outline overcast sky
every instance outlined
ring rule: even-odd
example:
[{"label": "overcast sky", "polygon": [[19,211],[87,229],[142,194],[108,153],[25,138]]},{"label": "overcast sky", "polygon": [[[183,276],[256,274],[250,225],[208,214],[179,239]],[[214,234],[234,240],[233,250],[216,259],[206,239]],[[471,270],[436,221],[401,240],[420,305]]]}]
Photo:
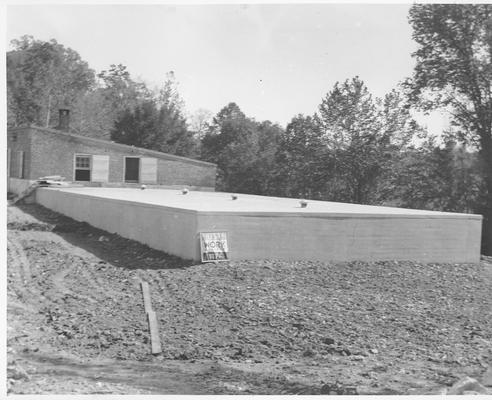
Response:
[{"label": "overcast sky", "polygon": [[[32,5],[7,6],[7,42],[26,34],[42,40],[56,39],[60,43],[75,50],[98,72],[118,63],[126,65],[133,78],[141,79],[152,86],[163,82],[167,71],[174,71],[187,111],[192,112],[199,108],[205,108],[215,114],[232,100],[248,115],[258,120],[271,120],[284,126],[297,113],[313,114],[325,94],[332,89],[335,82],[358,76],[365,81],[371,92],[377,96],[382,96],[411,74],[414,64],[411,54],[415,48],[407,18],[409,5],[399,4],[362,5],[348,4],[278,4],[274,5],[252,4],[247,6],[237,5]],[[440,122],[434,119],[430,124],[429,129],[440,129]]]}]

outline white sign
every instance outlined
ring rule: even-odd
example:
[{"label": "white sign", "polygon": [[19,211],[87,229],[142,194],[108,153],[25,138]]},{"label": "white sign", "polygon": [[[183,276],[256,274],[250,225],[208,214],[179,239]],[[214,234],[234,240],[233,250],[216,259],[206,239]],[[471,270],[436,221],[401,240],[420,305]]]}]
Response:
[{"label": "white sign", "polygon": [[225,232],[201,232],[200,235],[200,240],[201,256],[202,262],[212,262],[228,260],[228,253],[227,236]]}]

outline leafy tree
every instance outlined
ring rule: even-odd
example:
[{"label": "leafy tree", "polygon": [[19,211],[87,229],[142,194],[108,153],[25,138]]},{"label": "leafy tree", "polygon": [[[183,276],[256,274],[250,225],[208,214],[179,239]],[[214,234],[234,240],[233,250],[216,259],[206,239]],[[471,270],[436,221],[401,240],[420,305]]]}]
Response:
[{"label": "leafy tree", "polygon": [[332,167],[330,174],[327,195],[329,199],[339,201],[347,201],[355,203],[366,203],[370,202],[377,179],[381,172],[383,165],[384,152],[389,143],[391,130],[382,129],[379,110],[376,103],[369,92],[363,81],[356,77],[341,84],[337,82],[332,90],[326,96],[321,103],[316,120],[319,126],[323,131],[323,137],[332,159]]},{"label": "leafy tree", "polygon": [[272,195],[276,194],[277,182],[275,172],[277,166],[275,158],[277,151],[279,145],[284,131],[281,127],[268,121],[264,121],[256,124],[258,143],[258,150],[254,161],[253,168],[254,173],[251,185],[252,193],[264,195]]},{"label": "leafy tree", "polygon": [[178,91],[178,84],[172,71],[166,74],[166,79],[163,86],[158,92],[156,101],[159,108],[159,125],[162,129],[156,132],[156,135],[149,137],[149,141],[147,145],[165,152],[179,155],[196,157],[198,154],[198,147],[199,141],[194,137],[193,132],[189,130],[184,111],[184,102],[181,98]]},{"label": "leafy tree", "polygon": [[272,194],[274,190],[274,181],[272,172],[276,166],[274,157],[282,129],[278,126],[268,121],[259,123],[247,117],[235,103],[228,103],[214,118],[201,142],[201,153],[202,159],[218,164],[218,173],[217,188],[222,190],[256,194]]},{"label": "leafy tree", "polygon": [[32,123],[43,126],[52,126],[57,124],[58,118],[57,108],[71,107],[76,103],[78,98],[92,89],[95,84],[94,71],[90,69],[87,63],[80,58],[79,54],[70,48],[66,48],[53,39],[48,42],[36,40],[31,36],[24,36],[18,40],[11,41],[14,50],[7,52],[7,85],[9,110],[8,115],[8,126],[15,126]]},{"label": "leafy tree", "polygon": [[213,118],[213,113],[206,109],[200,108],[192,114],[188,116],[189,128],[199,140],[202,140],[208,130]]},{"label": "leafy tree", "polygon": [[386,204],[410,207],[412,197],[410,192],[405,192],[405,199],[410,200],[410,203],[403,205],[400,201],[398,193],[401,193],[401,188],[397,186],[397,174],[404,174],[410,182],[414,179],[420,179],[420,173],[413,175],[408,173],[402,166],[416,155],[420,153],[413,148],[416,139],[423,140],[427,138],[427,131],[420,126],[413,117],[411,113],[411,109],[407,94],[400,88],[391,90],[382,100],[378,100],[378,106],[380,110],[379,119],[381,134],[384,139],[382,143],[384,146],[379,160],[381,169],[374,192],[372,196],[372,203],[382,205]]},{"label": "leafy tree", "polygon": [[386,177],[385,182],[391,189],[385,196],[386,204],[402,207],[457,212],[470,212],[475,208],[481,189],[481,182],[477,166],[477,154],[451,141],[447,142],[444,147],[437,146],[434,139],[430,138],[420,148],[410,148],[400,154],[399,161],[394,163],[390,173]]},{"label": "leafy tree", "polygon": [[111,138],[115,141],[119,143],[141,147],[151,148],[149,137],[154,136],[157,130],[160,130],[159,123],[159,111],[154,100],[148,101],[144,101],[132,108],[127,108],[119,117],[115,122],[114,128],[111,132]]},{"label": "leafy tree", "polygon": [[[117,142],[146,148],[183,156],[196,156],[196,150],[197,142],[194,138],[192,132],[188,131],[186,121],[181,110],[182,104],[173,86],[174,82],[168,79],[156,96],[139,89],[143,94],[136,104],[128,103],[126,109],[118,113],[114,126],[111,132],[111,139]],[[127,86],[123,85],[121,90]]]},{"label": "leafy tree", "polygon": [[299,114],[291,120],[281,138],[277,148],[276,157],[277,167],[276,190],[279,195],[290,197],[321,198],[325,183],[326,155],[326,147],[321,136],[321,131],[312,117]]},{"label": "leafy tree", "polygon": [[413,37],[419,47],[414,54],[416,65],[411,86],[413,90],[413,100],[427,110],[439,107],[447,109],[452,115],[453,123],[461,128],[461,140],[476,146],[479,150],[481,173],[484,184],[484,203],[481,209],[475,210],[484,214],[483,228],[483,251],[487,254],[492,254],[492,81],[492,6],[488,4],[417,4],[412,6],[409,17],[413,30]]},{"label": "leafy tree", "polygon": [[379,101],[380,114],[379,117],[381,125],[382,136],[386,142],[384,143],[392,148],[391,149],[399,151],[405,151],[408,147],[413,144],[413,140],[417,138],[424,139],[427,137],[427,131],[422,128],[413,117],[411,113],[411,106],[408,100],[408,95],[402,91],[402,88],[398,88],[385,95],[382,101]]},{"label": "leafy tree", "polygon": [[70,125],[72,130],[76,133],[85,136],[98,138],[106,140],[110,140],[110,132],[113,127],[115,120],[115,113],[110,101],[104,94],[104,89],[97,88],[79,97],[71,112],[71,121]]},{"label": "leafy tree", "polygon": [[258,149],[258,144],[256,128],[254,122],[248,118],[246,116],[235,103],[229,103],[227,106],[220,110],[213,120],[208,132],[202,140],[201,149],[201,156],[204,160],[217,163],[218,167],[217,189],[221,190],[234,191],[248,193],[248,182],[251,177],[253,162]]},{"label": "leafy tree", "polygon": [[109,139],[111,130],[113,129],[115,121],[125,112],[131,112],[136,106],[144,101],[152,99],[152,94],[145,84],[133,80],[125,65],[119,64],[118,65],[112,64],[108,70],[103,70],[97,75],[98,79],[98,87],[83,96],[79,97],[77,104],[74,106],[72,114],[72,124],[74,131],[83,135]]}]

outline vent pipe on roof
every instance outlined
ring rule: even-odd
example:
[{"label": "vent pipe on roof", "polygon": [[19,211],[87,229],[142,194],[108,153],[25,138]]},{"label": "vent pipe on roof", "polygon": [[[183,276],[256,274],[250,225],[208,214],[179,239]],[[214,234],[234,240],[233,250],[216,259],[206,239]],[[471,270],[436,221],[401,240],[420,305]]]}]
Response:
[{"label": "vent pipe on roof", "polygon": [[62,131],[67,132],[69,131],[70,117],[70,110],[68,109],[59,109],[59,124],[57,128],[58,129]]}]

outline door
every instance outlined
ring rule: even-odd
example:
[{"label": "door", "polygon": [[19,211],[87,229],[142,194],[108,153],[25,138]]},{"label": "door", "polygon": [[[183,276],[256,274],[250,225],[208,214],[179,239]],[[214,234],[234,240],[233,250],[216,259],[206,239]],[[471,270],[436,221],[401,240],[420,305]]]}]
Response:
[{"label": "door", "polygon": [[139,173],[140,159],[138,158],[130,157],[126,157],[125,160],[125,182],[139,182]]}]

